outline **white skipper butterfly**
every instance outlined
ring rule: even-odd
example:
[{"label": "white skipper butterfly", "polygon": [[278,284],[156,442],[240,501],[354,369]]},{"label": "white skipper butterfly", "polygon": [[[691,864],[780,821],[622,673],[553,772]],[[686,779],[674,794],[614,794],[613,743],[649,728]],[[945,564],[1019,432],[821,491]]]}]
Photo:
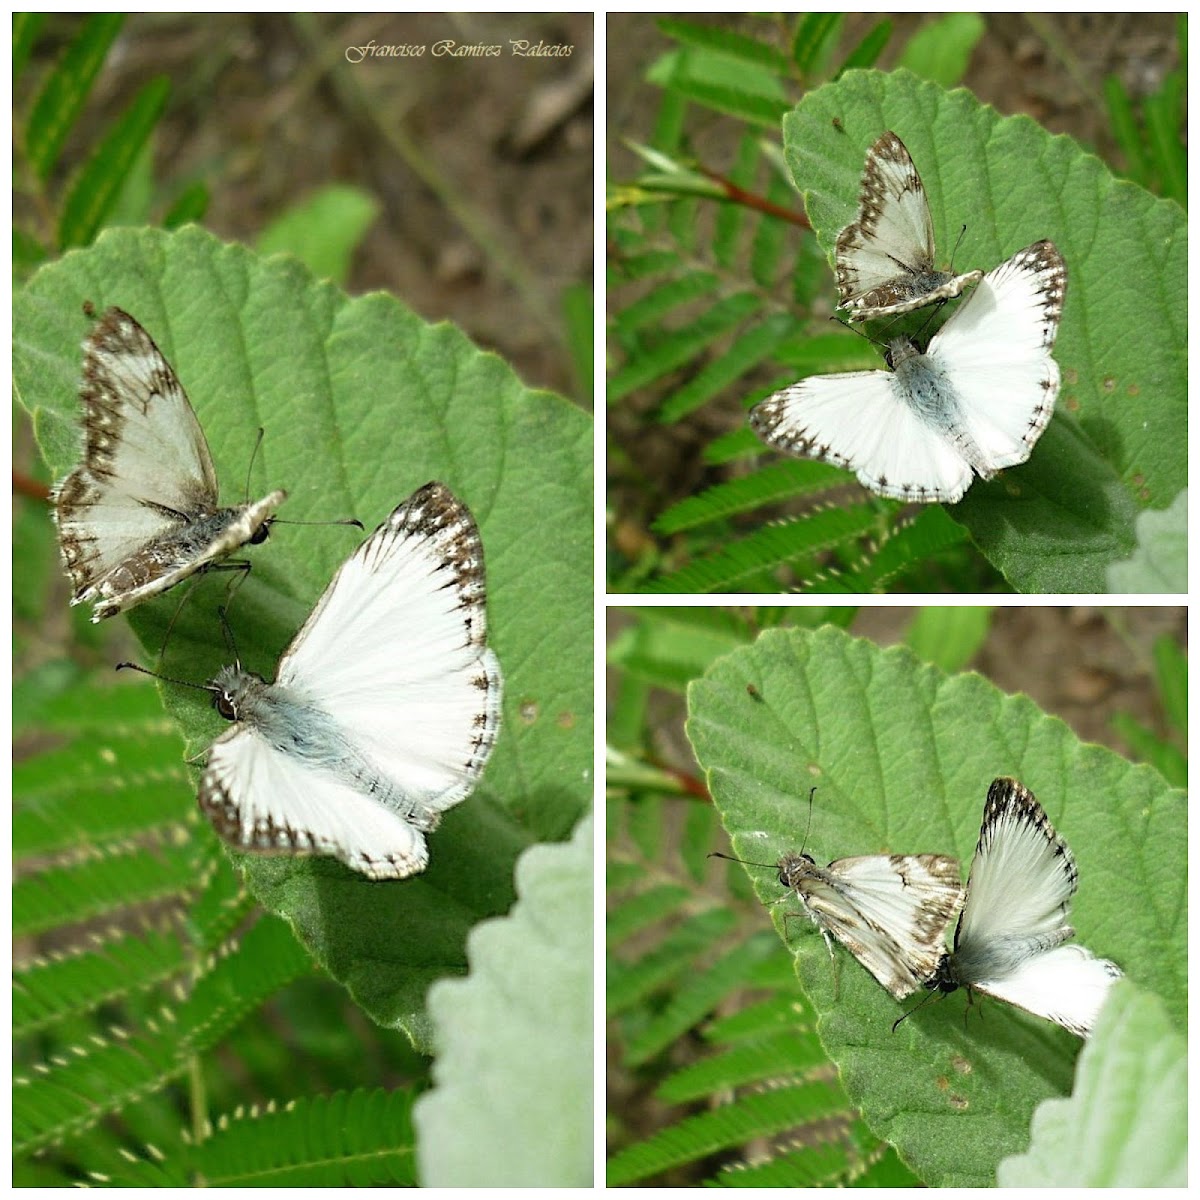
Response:
[{"label": "white skipper butterfly", "polygon": [[424,834],[436,827],[443,812],[462,801],[474,788],[494,747],[500,721],[501,673],[495,654],[486,646],[485,579],[481,539],[470,511],[442,484],[433,482],[413,493],[344,563],[279,661],[274,684],[237,665],[224,668],[208,687],[222,716],[237,723],[213,743],[199,787],[199,803],[223,839],[242,851],[331,855],[371,879],[401,879],[423,870],[429,860]]},{"label": "white skipper butterfly", "polygon": [[863,486],[882,496],[919,502],[959,501],[976,475],[989,480],[1001,469],[1025,462],[1052,415],[1061,376],[1052,354],[1066,288],[1066,267],[1054,244],[1044,240],[1021,251],[990,272],[933,337],[924,354],[907,338],[895,338],[888,347],[892,371],[864,371],[806,378],[770,396],[750,410],[750,425],[765,443],[791,454],[826,461],[855,472]]},{"label": "white skipper butterfly", "polygon": [[1122,973],[1113,962],[1097,958],[1083,946],[1062,944],[1075,935],[1068,921],[1071,901],[1079,882],[1074,857],[1031,792],[1014,779],[997,778],[989,788],[980,835],[955,936],[953,952],[944,956],[927,987],[947,992],[963,987],[988,994],[1060,1025],[1081,1037],[1089,1035],[1109,990]]}]

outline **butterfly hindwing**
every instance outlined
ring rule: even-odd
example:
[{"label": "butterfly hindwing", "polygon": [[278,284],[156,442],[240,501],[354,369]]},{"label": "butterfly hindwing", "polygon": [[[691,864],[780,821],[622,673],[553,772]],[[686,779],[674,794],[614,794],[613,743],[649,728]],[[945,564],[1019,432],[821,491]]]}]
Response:
[{"label": "butterfly hindwing", "polygon": [[1060,384],[1060,370],[1052,354],[1064,302],[1067,276],[1065,263],[1053,242],[1043,241],[1023,249],[989,273],[931,341],[927,353],[954,383],[962,425],[974,443],[978,445],[991,472],[1026,461],[1052,416]]},{"label": "butterfly hindwing", "polygon": [[972,470],[946,436],[935,436],[897,390],[894,373],[882,370],[809,377],[773,394],[751,410],[750,425],[762,440],[786,453],[826,461],[855,472],[863,486],[882,496],[922,502],[959,499],[971,483]]}]

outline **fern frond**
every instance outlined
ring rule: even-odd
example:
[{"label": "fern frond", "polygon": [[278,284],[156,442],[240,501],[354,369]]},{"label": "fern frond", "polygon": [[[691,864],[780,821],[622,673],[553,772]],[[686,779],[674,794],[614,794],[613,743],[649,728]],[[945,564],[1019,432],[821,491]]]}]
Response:
[{"label": "fern frond", "polygon": [[735,330],[761,309],[761,300],[751,293],[742,292],[719,299],[695,320],[690,320],[685,328],[665,334],[641,356],[614,374],[608,381],[607,396],[610,404],[686,365],[720,337]]},{"label": "fern frond", "polygon": [[14,936],[25,936],[123,911],[136,904],[182,897],[194,886],[197,850],[191,845],[162,844],[146,847],[128,845],[79,851],[74,862],[38,871],[18,880],[12,890],[12,919]]},{"label": "fern frond", "polygon": [[410,1091],[375,1089],[296,1099],[282,1109],[240,1111],[219,1119],[214,1130],[195,1146],[192,1158],[198,1175],[208,1187],[364,1187],[416,1185],[415,1139],[410,1115],[414,1096]]},{"label": "fern frond", "polygon": [[92,934],[89,940],[94,948],[54,952],[14,971],[12,1020],[14,1037],[20,1038],[133,993],[149,991],[177,975],[185,966],[184,948],[176,931],[148,929],[137,935],[114,927],[102,934]]},{"label": "fern frond", "polygon": [[789,1130],[847,1112],[847,1100],[834,1082],[814,1082],[785,1086],[775,1090],[742,1096],[735,1103],[689,1118],[615,1155],[608,1163],[607,1180],[609,1186],[624,1186],[682,1164],[696,1161],[717,1153],[734,1150],[754,1140],[783,1134]]},{"label": "fern frond", "polygon": [[110,1114],[157,1091],[189,1070],[194,1055],[215,1046],[255,1005],[312,966],[286,925],[275,919],[263,919],[220,960],[212,960],[189,997],[176,1007],[163,1006],[157,1019],[146,1019],[143,1030],[131,1033],[114,1028],[107,1037],[93,1035],[85,1042],[66,1047],[14,1079],[13,1110],[14,1152],[24,1154],[80,1134]]},{"label": "fern frond", "polygon": [[815,493],[845,479],[845,472],[839,468],[815,461],[784,460],[725,483],[718,484],[667,509],[654,522],[652,528],[660,534],[672,534],[802,495]]},{"label": "fern frond", "polygon": [[[847,508],[823,510],[808,516],[769,525],[658,580],[645,590],[654,593],[701,593],[727,591],[774,590],[768,575],[776,568],[804,559],[813,560],[818,553],[839,546],[852,546],[854,540],[872,531],[877,525],[878,511],[874,506],[863,505]],[[748,580],[766,581],[766,586],[759,589],[746,587]],[[805,570],[803,564],[797,564],[797,571]]]}]

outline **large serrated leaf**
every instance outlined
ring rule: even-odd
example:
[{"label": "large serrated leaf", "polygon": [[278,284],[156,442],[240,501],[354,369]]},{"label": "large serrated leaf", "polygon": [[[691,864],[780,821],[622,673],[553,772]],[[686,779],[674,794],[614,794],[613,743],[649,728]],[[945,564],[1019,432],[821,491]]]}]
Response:
[{"label": "large serrated leaf", "polygon": [[[317,521],[356,515],[370,532],[405,496],[430,479],[442,479],[471,507],[480,527],[487,557],[489,636],[505,674],[504,726],[480,788],[449,814],[431,839],[431,868],[411,880],[375,884],[327,859],[240,859],[252,887],[266,905],[288,919],[314,955],[377,1020],[424,1038],[423,997],[432,979],[465,970],[465,934],[480,918],[506,911],[512,899],[512,863],[527,842],[564,838],[590,802],[592,753],[591,424],[585,415],[557,396],[526,389],[498,357],[481,352],[449,324],[429,325],[383,293],[351,299],[290,260],[260,258],[190,227],[175,234],[119,229],[40,272],[14,302],[14,378],[18,395],[31,413],[44,456],[57,477],[71,468],[78,452],[79,345],[89,328],[80,304],[120,305],[142,322],[174,365],[209,439],[226,501],[240,499],[258,425],[267,430],[250,482],[255,496],[278,486],[290,491],[281,518]],[[252,548],[253,572],[234,600],[231,621],[245,665],[270,677],[279,656],[338,567],[363,536],[353,529],[279,526],[265,546]],[[227,594],[219,577],[202,578],[181,611],[167,648],[166,671],[180,678],[203,682],[229,658],[214,610]],[[166,686],[164,696],[196,755],[223,729],[202,695]],[[132,612],[129,620],[154,659],[180,598],[175,591]],[[181,813],[194,802],[183,793]]]},{"label": "large serrated leaf", "polygon": [[501,1186],[588,1187],[592,1180],[592,1031],[593,837],[591,816],[582,820],[569,844],[535,847],[521,857],[517,867],[519,899],[508,917],[484,925],[471,937],[471,977],[438,984],[430,994],[430,1012],[437,1025],[438,1057],[434,1067],[435,1090],[418,1100],[414,1114],[421,1181],[427,1187]]},{"label": "large serrated leaf", "polygon": [[[1180,206],[1115,177],[1102,162],[1066,136],[1053,136],[1024,116],[1003,117],[962,89],[950,92],[900,72],[853,72],[810,94],[784,120],[785,152],[818,238],[831,256],[838,232],[855,217],[865,151],[884,130],[894,130],[906,143],[928,192],[941,263],[953,256],[957,269],[991,269],[1028,244],[1047,237],[1058,245],[1070,272],[1066,302],[1055,351],[1064,378],[1055,415],[1029,461],[988,484],[977,480],[953,514],[1018,590],[1046,592],[1103,592],[1107,563],[1128,557],[1135,543],[1134,519],[1141,508],[1165,509],[1186,483],[1186,217]],[[1129,336],[1131,313],[1137,313],[1136,336]]]},{"label": "large serrated leaf", "polygon": [[1142,1188],[1187,1186],[1187,1039],[1174,1028],[1158,998],[1124,983],[1119,985],[1080,1057],[1074,1093],[1069,1100],[1044,1100],[1033,1116],[1029,1152],[1002,1161],[997,1180],[1004,1187],[1113,1187]]},{"label": "large serrated leaf", "polygon": [[[1187,1020],[1186,815],[1183,797],[1148,767],[1132,765],[1106,749],[1081,743],[1060,720],[1046,716],[1025,696],[1007,696],[977,674],[947,676],[900,648],[885,650],[832,629],[773,631],[715,663],[689,690],[688,733],[738,857],[767,863],[802,845],[808,817],[805,796],[817,785],[807,848],[820,862],[858,854],[944,852],[962,860],[964,876],[976,843],[986,790],[994,775],[1014,775],[1032,789],[1077,857],[1081,881],[1071,915],[1080,943],[1118,962],[1131,978],[1157,991],[1177,1025]],[[905,1160],[931,1185],[987,1185],[1000,1158],[1025,1148],[1031,1114],[1040,1100],[1069,1093],[1080,1041],[1059,1028],[996,1001],[983,1001],[983,1012],[966,1013],[962,994],[922,1008],[892,1033],[892,1024],[912,1004],[897,1003],[840,947],[833,968],[822,940],[807,922],[784,921],[782,903],[774,918],[796,952],[797,973],[820,1015],[819,1032],[851,1095],[875,1133],[896,1144]],[[751,870],[763,901],[778,900],[780,892],[773,870]]]}]

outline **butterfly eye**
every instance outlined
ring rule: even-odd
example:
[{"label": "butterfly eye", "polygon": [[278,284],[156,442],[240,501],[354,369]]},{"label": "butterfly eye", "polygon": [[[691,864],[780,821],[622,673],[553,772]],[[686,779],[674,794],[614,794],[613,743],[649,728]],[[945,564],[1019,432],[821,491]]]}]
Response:
[{"label": "butterfly eye", "polygon": [[254,531],[249,540],[250,544],[258,545],[266,541],[269,535],[269,529],[270,521],[265,521]]},{"label": "butterfly eye", "polygon": [[222,718],[231,721],[238,720],[237,707],[231,695],[226,691],[222,690],[213,693],[213,706]]}]

